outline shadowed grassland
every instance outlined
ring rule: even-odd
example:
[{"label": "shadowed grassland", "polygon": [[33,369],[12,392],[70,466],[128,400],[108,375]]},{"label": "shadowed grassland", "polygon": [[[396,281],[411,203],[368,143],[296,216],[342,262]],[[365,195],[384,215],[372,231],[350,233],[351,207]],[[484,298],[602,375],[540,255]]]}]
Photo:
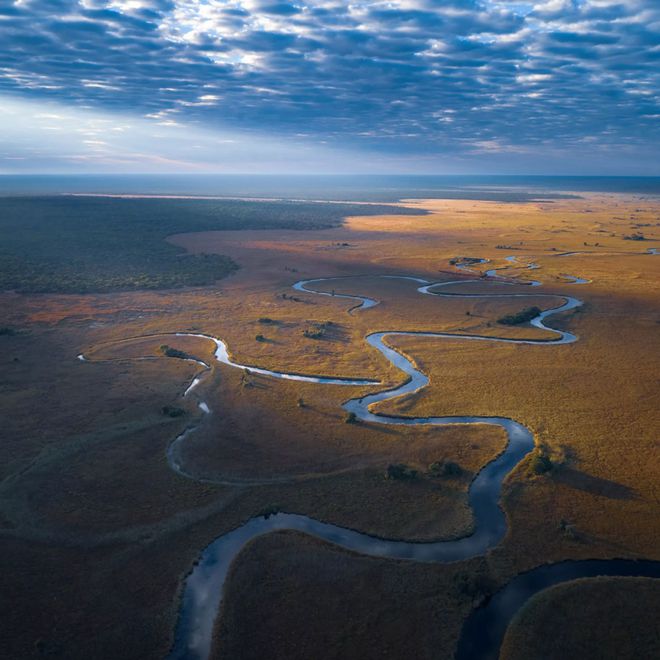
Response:
[{"label": "shadowed grassland", "polygon": [[501,660],[524,660],[531,658],[542,660],[563,660],[567,658],[580,658],[586,660],[635,660],[660,657],[660,586],[657,579],[628,577],[602,577],[573,581],[552,587],[535,595],[513,620],[504,639]]},{"label": "shadowed grassland", "polygon": [[216,632],[216,646],[210,657],[256,660],[264,657],[264,648],[273,660],[296,660],[342,658],[350,660],[374,660],[378,658],[409,658],[450,660],[460,629],[459,622],[469,613],[473,601],[483,597],[489,582],[482,559],[444,566],[427,565],[413,562],[389,561],[361,556],[296,533],[286,532],[258,538],[249,544],[234,565],[227,586],[227,596]]}]

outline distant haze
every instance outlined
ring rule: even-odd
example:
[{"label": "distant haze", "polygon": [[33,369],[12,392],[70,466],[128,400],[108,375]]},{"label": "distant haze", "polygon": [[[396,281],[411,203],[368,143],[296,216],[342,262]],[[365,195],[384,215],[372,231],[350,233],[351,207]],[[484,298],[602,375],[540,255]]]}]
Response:
[{"label": "distant haze", "polygon": [[647,197],[660,197],[660,177],[481,176],[363,175],[359,176],[323,175],[211,175],[207,174],[181,175],[156,174],[148,175],[107,175],[0,175],[0,196],[13,195],[50,195],[73,194],[214,196],[220,197],[338,200],[391,202],[409,198],[434,198],[478,199],[498,201],[524,201],[534,199],[552,199],[592,192],[605,193],[627,193]]}]

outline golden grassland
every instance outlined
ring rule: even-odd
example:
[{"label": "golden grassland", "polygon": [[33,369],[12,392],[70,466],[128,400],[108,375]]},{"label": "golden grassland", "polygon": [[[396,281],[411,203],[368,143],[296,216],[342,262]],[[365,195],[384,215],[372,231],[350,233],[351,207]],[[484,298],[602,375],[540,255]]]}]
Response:
[{"label": "golden grassland", "polygon": [[[558,660],[566,658],[656,658],[660,656],[660,586],[655,579],[628,577],[610,578],[601,577],[577,580],[555,586],[538,594],[518,613],[508,630],[502,647],[501,660],[522,660],[529,658],[544,660]],[[552,621],[553,629],[548,635],[548,621]]]},{"label": "golden grassland", "polygon": [[[503,448],[503,432],[485,426],[403,430],[368,424],[346,424],[341,402],[373,389],[285,382],[254,376],[245,388],[242,372],[214,363],[210,341],[166,335],[178,331],[207,333],[224,339],[237,362],[302,373],[370,378],[392,386],[403,377],[363,341],[368,332],[390,329],[549,339],[553,335],[533,328],[501,326],[496,319],[530,305],[546,308],[561,304],[561,298],[537,297],[538,293],[572,294],[586,301],[583,309],[552,320],[581,336],[570,346],[517,346],[417,338],[392,338],[391,343],[412,357],[432,380],[425,390],[377,409],[406,414],[487,414],[509,416],[529,426],[557,463],[555,470],[535,477],[522,465],[508,480],[504,502],[511,530],[504,544],[485,559],[443,568],[361,558],[292,533],[257,540],[236,562],[219,636],[231,649],[251,635],[244,657],[264,643],[278,657],[337,657],[356,638],[363,657],[399,657],[404,647],[417,657],[448,657],[475,594],[442,588],[458,574],[489,570],[494,585],[535,564],[568,557],[657,556],[659,537],[657,451],[658,258],[642,253],[660,241],[626,241],[622,236],[659,219],[657,204],[618,196],[594,196],[587,199],[528,204],[427,200],[411,204],[433,210],[429,216],[351,217],[342,228],[332,230],[215,232],[170,238],[192,251],[228,253],[243,268],[218,286],[169,292],[138,292],[96,295],[0,295],[7,325],[19,329],[18,335],[0,337],[5,439],[1,450],[0,529],[6,568],[2,578],[4,620],[15,631],[5,650],[13,657],[34,657],[51,648],[68,657],[162,657],[171,640],[181,579],[212,538],[270,507],[301,513],[380,536],[415,539],[450,538],[468,533],[473,523],[466,496],[470,478]],[[501,274],[544,281],[543,289],[470,284],[459,290],[534,293],[527,299],[433,298],[416,294],[414,283],[357,275],[406,274],[446,281],[472,277],[451,267],[447,260],[459,256],[488,257]],[[423,471],[436,460],[454,460],[465,469],[458,479],[400,482],[383,478],[386,465],[402,462]],[[324,288],[382,299],[378,307],[348,314],[352,301],[291,291],[294,280],[325,276],[348,277]],[[180,457],[185,470],[206,482],[174,474],[164,454],[172,439],[194,420],[201,426],[183,445]],[[174,346],[212,365],[192,395],[181,396],[200,366],[159,355],[160,344]],[[303,336],[306,327],[332,320],[332,331],[320,341]],[[525,270],[502,259],[511,253],[540,264],[540,270]],[[160,411],[165,404],[184,408],[185,416],[170,419]],[[593,279],[588,286],[567,285],[562,273]],[[304,645],[299,634],[304,620],[317,626]],[[205,418],[196,405],[203,398],[213,412]],[[562,518],[577,532],[569,537],[559,529]],[[654,226],[641,229],[651,238],[660,231]],[[558,257],[575,249],[585,254]],[[75,359],[82,351],[92,362]]]}]

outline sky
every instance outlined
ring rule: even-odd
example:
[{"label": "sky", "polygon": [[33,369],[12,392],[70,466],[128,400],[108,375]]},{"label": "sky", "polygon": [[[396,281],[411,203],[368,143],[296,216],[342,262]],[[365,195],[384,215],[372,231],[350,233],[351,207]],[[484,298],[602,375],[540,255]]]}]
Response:
[{"label": "sky", "polygon": [[578,174],[660,175],[660,0],[544,0],[536,3],[487,0],[307,0],[0,0],[0,173],[143,172],[295,173]]}]

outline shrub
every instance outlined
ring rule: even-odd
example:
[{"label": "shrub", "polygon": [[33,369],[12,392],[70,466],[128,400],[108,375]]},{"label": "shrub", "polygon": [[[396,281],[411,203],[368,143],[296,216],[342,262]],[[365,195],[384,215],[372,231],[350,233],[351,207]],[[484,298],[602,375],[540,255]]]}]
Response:
[{"label": "shrub", "polygon": [[258,342],[265,342],[267,341],[265,337],[261,334],[257,334],[254,339]]},{"label": "shrub", "polygon": [[533,456],[530,463],[530,467],[533,473],[539,475],[549,472],[553,467],[553,463],[545,451],[541,450],[537,450]]},{"label": "shrub", "polygon": [[532,307],[526,308],[515,314],[505,316],[498,319],[498,323],[506,325],[519,325],[528,322],[543,312],[538,306],[534,306]]},{"label": "shrub", "polygon": [[389,464],[386,470],[386,479],[403,480],[413,480],[417,478],[418,471],[404,464]]},{"label": "shrub", "polygon": [[271,504],[266,506],[260,511],[258,515],[267,519],[271,516],[280,513],[281,509],[279,505],[275,504]]},{"label": "shrub", "polygon": [[303,334],[306,338],[317,339],[322,339],[326,334],[328,328],[331,324],[329,321],[324,323],[313,323],[307,328],[303,330]]},{"label": "shrub", "polygon": [[451,461],[438,461],[440,462],[435,462],[429,465],[429,474],[433,477],[452,477],[459,476],[463,471],[459,464]]},{"label": "shrub", "polygon": [[160,346],[161,353],[167,357],[183,359],[190,359],[190,355],[178,349],[169,346],[164,344]]},{"label": "shrub", "polygon": [[16,330],[10,327],[0,327],[0,336],[13,336],[16,334]]},{"label": "shrub", "polygon": [[161,410],[162,414],[169,417],[175,418],[183,416],[187,413],[185,410],[181,408],[169,405],[165,405]]},{"label": "shrub", "polygon": [[358,422],[357,415],[353,412],[349,412],[345,420],[345,423],[350,424],[354,424]]}]

